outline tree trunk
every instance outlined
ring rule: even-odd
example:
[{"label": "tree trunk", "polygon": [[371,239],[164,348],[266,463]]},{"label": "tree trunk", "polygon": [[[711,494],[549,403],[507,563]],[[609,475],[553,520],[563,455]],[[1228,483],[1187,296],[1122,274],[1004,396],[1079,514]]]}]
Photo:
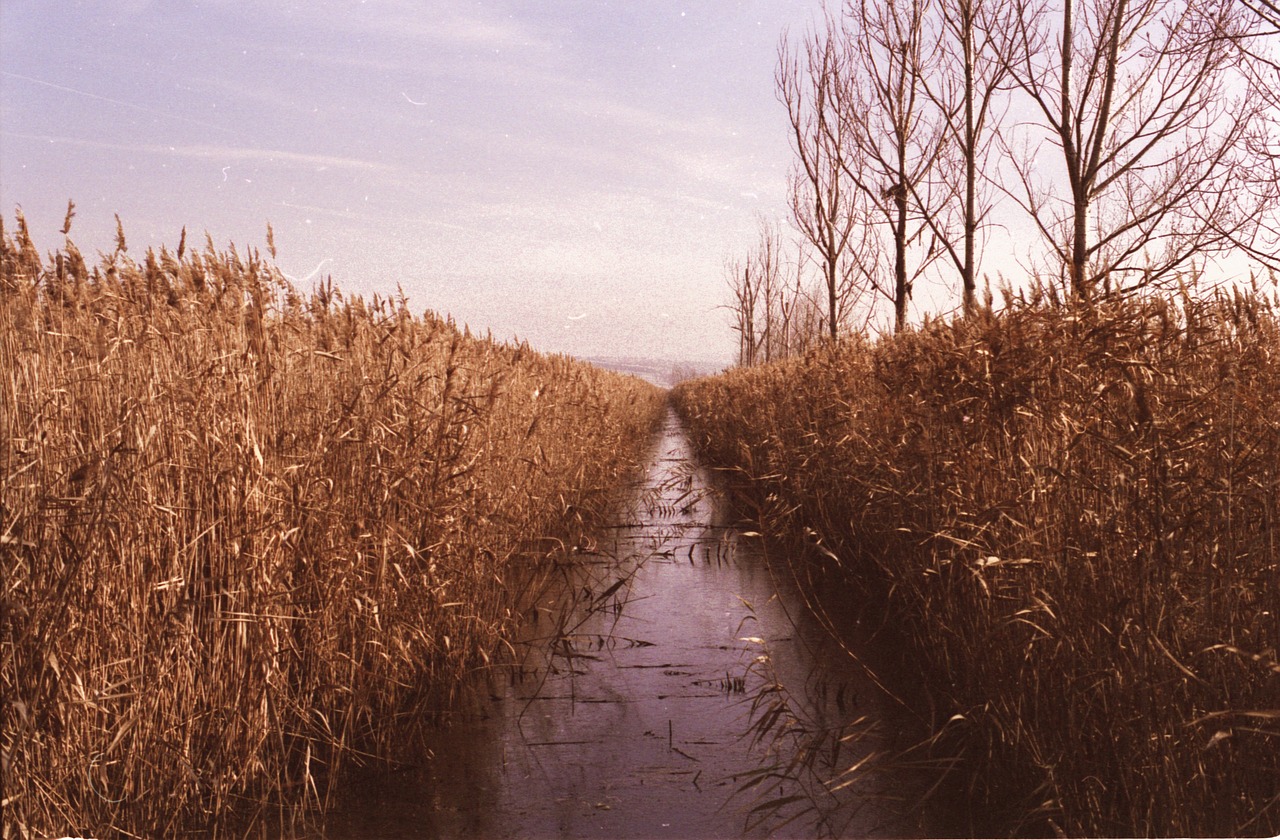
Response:
[{"label": "tree trunk", "polygon": [[975,84],[974,80],[973,9],[971,4],[965,3],[962,9],[962,20],[965,126],[964,147],[965,167],[964,248],[962,274],[963,294],[963,311],[965,315],[972,315],[976,307],[975,250],[978,221],[975,204],[976,198],[977,138],[974,110]]},{"label": "tree trunk", "polygon": [[839,251],[836,246],[834,231],[829,229],[828,251],[826,264],[827,274],[828,310],[828,323],[830,340],[834,343],[838,338],[837,299],[837,285],[839,266]]},{"label": "tree trunk", "polygon": [[1078,302],[1089,303],[1092,297],[1088,273],[1088,224],[1089,202],[1088,198],[1080,189],[1074,199],[1074,215],[1073,238],[1071,249],[1071,258],[1068,265],[1073,296]]},{"label": "tree trunk", "polygon": [[907,304],[910,296],[910,289],[907,282],[906,242],[907,226],[907,190],[901,181],[896,188],[895,200],[897,217],[895,223],[895,331],[901,331],[906,323]]}]

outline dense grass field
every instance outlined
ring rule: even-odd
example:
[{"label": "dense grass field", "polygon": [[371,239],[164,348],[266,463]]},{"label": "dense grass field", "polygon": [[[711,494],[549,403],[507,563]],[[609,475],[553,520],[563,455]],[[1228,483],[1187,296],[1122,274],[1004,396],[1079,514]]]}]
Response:
[{"label": "dense grass field", "polygon": [[809,532],[851,593],[873,593],[906,638],[924,677],[924,706],[932,705],[936,757],[960,755],[963,772],[956,775],[982,831],[1079,836],[1268,836],[1280,833],[1280,312],[1273,292],[1255,291],[1128,300],[1081,311],[1046,300],[1010,300],[1003,311],[921,328],[873,343],[851,342],[778,363],[685,383],[674,392],[677,404],[708,459],[736,474],[771,532]]},{"label": "dense grass field", "polygon": [[0,728],[4,837],[222,835],[268,820],[298,820],[330,799],[345,763],[393,756],[415,726],[435,720],[470,673],[502,656],[520,596],[540,558],[575,539],[608,509],[619,475],[633,467],[663,410],[663,393],[634,378],[468,335],[443,319],[411,313],[405,301],[346,297],[329,285],[303,294],[257,252],[176,249],[131,260],[125,242],[90,269],[72,243],[41,259],[20,217],[16,232],[0,235]]}]

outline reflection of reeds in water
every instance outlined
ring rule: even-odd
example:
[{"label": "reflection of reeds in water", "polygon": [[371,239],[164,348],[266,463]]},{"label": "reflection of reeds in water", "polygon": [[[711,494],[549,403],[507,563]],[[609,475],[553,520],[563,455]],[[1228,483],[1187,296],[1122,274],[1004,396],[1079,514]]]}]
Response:
[{"label": "reflection of reeds in water", "polygon": [[[734,776],[734,797],[745,802],[745,832],[763,831],[785,837],[796,823],[806,825],[806,834],[817,836],[910,836],[918,833],[925,820],[922,808],[929,798],[925,781],[939,778],[942,767],[924,754],[927,744],[906,745],[900,733],[887,733],[883,707],[866,704],[860,692],[874,685],[874,676],[863,662],[844,663],[858,667],[830,669],[835,663],[819,657],[801,685],[790,685],[781,676],[769,641],[759,636],[740,637],[755,653],[737,684],[749,703],[749,724],[744,735],[759,765]],[[747,612],[740,629],[749,627],[755,619],[754,606],[744,602]],[[850,674],[860,673],[861,690]]]},{"label": "reflection of reeds in water", "polygon": [[436,316],[411,314],[404,300],[346,298],[328,282],[308,296],[293,288],[257,252],[164,250],[136,264],[121,247],[90,270],[72,244],[41,261],[20,218],[16,237],[2,236],[0,287],[0,700],[5,831],[42,837],[68,829],[159,837],[262,820],[283,803],[286,821],[327,800],[344,762],[394,754],[413,726],[447,707],[465,675],[498,656],[516,621],[516,582],[537,585],[526,565],[556,544],[572,544],[602,514],[661,414],[661,394],[637,380],[471,336]]},{"label": "reflection of reeds in water", "polygon": [[1255,291],[1106,302],[1087,312],[1042,301],[1010,301],[1007,311],[909,331],[873,346],[853,342],[798,359],[681,385],[675,399],[704,453],[751,483],[772,530],[809,528],[822,535],[829,565],[887,600],[889,614],[913,647],[941,749],[964,759],[968,802],[997,819],[986,830],[1060,831],[1081,836],[1273,834],[1280,829],[1278,684],[1280,561],[1276,538],[1280,517],[1280,321],[1274,296]]}]

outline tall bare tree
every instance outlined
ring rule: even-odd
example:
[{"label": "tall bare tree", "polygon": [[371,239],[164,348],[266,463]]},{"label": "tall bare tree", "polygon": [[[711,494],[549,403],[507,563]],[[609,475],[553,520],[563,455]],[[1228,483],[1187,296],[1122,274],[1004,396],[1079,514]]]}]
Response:
[{"label": "tall bare tree", "polygon": [[859,293],[858,279],[870,276],[867,266],[875,259],[863,250],[869,241],[849,173],[859,171],[860,163],[850,158],[856,148],[845,136],[847,122],[840,113],[838,82],[841,62],[847,59],[835,28],[829,19],[824,30],[807,33],[795,47],[786,32],[781,39],[775,80],[778,99],[787,107],[796,162],[790,178],[791,214],[796,227],[816,251],[825,284],[828,334],[831,340],[837,339],[842,311],[849,307],[849,298]]},{"label": "tall bare tree", "polygon": [[[1231,34],[1240,53],[1240,67],[1250,85],[1248,97],[1267,106],[1267,118],[1263,127],[1255,132],[1249,141],[1256,163],[1242,174],[1242,189],[1255,189],[1258,184],[1264,190],[1280,182],[1280,6],[1273,0],[1240,0],[1247,13],[1246,17],[1253,25]],[[1272,269],[1280,269],[1280,201],[1276,201],[1265,216],[1261,219],[1252,241],[1237,243],[1239,247]]]},{"label": "tall bare tree", "polygon": [[[1040,135],[1012,157],[1018,188],[1007,190],[1031,216],[1060,264],[1076,300],[1087,301],[1100,292],[1123,291],[1150,284],[1192,262],[1253,239],[1260,216],[1276,198],[1276,184],[1255,183],[1252,190],[1236,190],[1236,181],[1251,166],[1250,142],[1263,116],[1258,100],[1245,96],[1233,40],[1251,27],[1238,0],[1012,0],[1017,19],[1002,49],[1005,65],[1039,117]],[[1057,149],[1056,164],[1042,154],[1046,144]]]},{"label": "tall bare tree", "polygon": [[923,237],[929,230],[929,220],[936,222],[948,196],[931,177],[946,144],[945,122],[930,105],[922,78],[939,70],[940,41],[936,32],[929,32],[928,0],[889,0],[885,2],[850,0],[839,28],[841,49],[848,58],[837,65],[838,132],[832,135],[847,151],[839,158],[843,169],[878,226],[887,227],[892,246],[893,285],[874,278],[876,288],[893,302],[897,330],[904,326],[915,282],[940,254],[935,237],[926,250]]},{"label": "tall bare tree", "polygon": [[994,168],[993,158],[996,146],[993,129],[1001,120],[1008,70],[998,46],[1012,22],[1011,6],[1002,0],[939,0],[932,9],[939,19],[942,51],[937,74],[922,74],[924,89],[940,113],[946,134],[945,148],[935,172],[934,183],[945,199],[937,212],[924,217],[931,233],[942,246],[961,277],[963,309],[967,315],[976,308],[976,281],[981,259],[979,233],[989,224],[996,191],[983,173]]}]

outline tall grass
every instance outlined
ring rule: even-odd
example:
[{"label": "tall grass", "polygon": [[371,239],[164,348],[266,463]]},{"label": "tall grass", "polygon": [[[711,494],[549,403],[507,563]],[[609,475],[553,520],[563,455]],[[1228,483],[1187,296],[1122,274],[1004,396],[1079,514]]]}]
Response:
[{"label": "tall grass", "polygon": [[303,295],[255,251],[163,249],[134,263],[123,241],[92,270],[72,243],[41,260],[20,216],[15,236],[0,231],[0,734],[5,839],[81,831],[98,836],[169,836],[260,827],[266,819],[296,820],[329,800],[346,761],[393,755],[408,731],[445,708],[468,673],[501,655],[529,569],[551,546],[573,538],[608,506],[617,478],[638,457],[663,409],[661,392],[641,382],[569,360],[473,337],[434,315],[413,316],[404,301],[345,297],[330,284]]},{"label": "tall grass", "polygon": [[859,591],[877,591],[921,664],[939,742],[960,753],[968,772],[966,796],[975,813],[989,817],[974,830],[1097,836],[1273,835],[1280,831],[1280,663],[1280,308],[1258,289],[1194,297],[1117,301],[1085,313],[1048,302],[1009,300],[1005,311],[923,328],[872,344],[855,342],[795,360],[683,384],[674,395],[704,452],[741,475],[777,530],[812,528]]}]

